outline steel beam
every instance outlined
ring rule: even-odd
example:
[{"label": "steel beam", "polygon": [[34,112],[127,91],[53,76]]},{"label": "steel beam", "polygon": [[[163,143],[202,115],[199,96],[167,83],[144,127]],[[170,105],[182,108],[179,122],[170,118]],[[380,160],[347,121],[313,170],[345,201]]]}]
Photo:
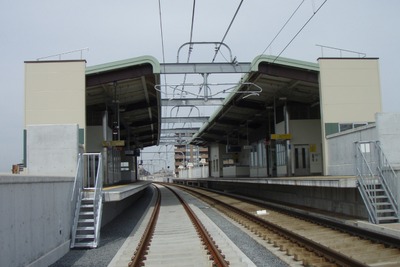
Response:
[{"label": "steel beam", "polygon": [[184,106],[186,105],[191,106],[213,106],[217,105],[218,106],[223,104],[224,98],[208,98],[206,102],[204,98],[184,98],[180,99],[162,99],[161,104],[162,102],[162,106]]},{"label": "steel beam", "polygon": [[160,63],[160,74],[189,74],[218,73],[248,73],[251,67],[251,63]]},{"label": "steel beam", "polygon": [[209,117],[162,117],[161,119],[161,123],[202,123],[207,122]]},{"label": "steel beam", "polygon": [[184,133],[196,133],[201,128],[195,127],[197,128],[179,128],[165,129],[161,129],[161,133],[164,134],[164,133],[167,134]]}]

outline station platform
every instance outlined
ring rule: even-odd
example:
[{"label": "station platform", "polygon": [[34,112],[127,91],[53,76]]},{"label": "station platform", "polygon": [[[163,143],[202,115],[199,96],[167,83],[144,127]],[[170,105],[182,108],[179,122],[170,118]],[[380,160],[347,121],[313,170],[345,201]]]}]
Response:
[{"label": "station platform", "polygon": [[297,177],[293,176],[291,177],[287,177],[265,178],[261,177],[259,178],[247,177],[227,178],[223,177],[217,178],[191,178],[193,179],[180,178],[174,179],[174,182],[179,183],[183,182],[186,183],[196,182],[194,183],[211,182],[240,183],[274,185],[281,185],[302,186],[321,187],[344,188],[357,188],[357,176],[299,176]]},{"label": "station platform", "polygon": [[304,176],[300,177],[255,178],[242,177],[236,178],[210,178],[184,179],[178,178],[174,179],[174,183],[203,187],[219,191],[247,196],[267,201],[276,201],[279,203],[305,207],[308,214],[312,214],[354,226],[366,230],[375,232],[389,236],[400,240],[400,223],[375,224],[368,222],[368,215],[362,199],[358,192],[356,176]]},{"label": "station platform", "polygon": [[138,181],[131,183],[127,184],[119,185],[104,187],[103,190],[103,202],[108,202],[121,201],[129,197],[138,193],[146,188],[151,184],[151,181]]},{"label": "station platform", "polygon": [[337,215],[338,217],[355,218],[368,221],[368,213],[362,198],[357,187],[357,176],[292,176],[290,177],[263,178],[237,177],[204,178],[192,179],[175,178],[173,182],[179,184],[207,188],[213,190],[255,198],[264,201],[280,203],[284,205],[290,205],[297,206],[324,213],[331,213]]}]

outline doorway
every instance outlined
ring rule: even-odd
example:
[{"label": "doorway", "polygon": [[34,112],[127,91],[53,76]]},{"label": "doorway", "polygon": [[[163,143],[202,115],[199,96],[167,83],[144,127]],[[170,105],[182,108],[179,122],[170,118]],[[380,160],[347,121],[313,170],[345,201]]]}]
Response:
[{"label": "doorway", "polygon": [[298,176],[310,175],[310,171],[309,152],[309,145],[294,145],[294,160],[295,168],[294,173],[297,177]]}]

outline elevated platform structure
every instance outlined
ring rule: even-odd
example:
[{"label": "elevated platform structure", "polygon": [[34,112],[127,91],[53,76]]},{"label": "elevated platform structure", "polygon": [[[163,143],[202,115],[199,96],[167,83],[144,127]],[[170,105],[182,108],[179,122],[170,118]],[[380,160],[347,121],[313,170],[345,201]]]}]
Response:
[{"label": "elevated platform structure", "polygon": [[121,185],[110,186],[103,188],[103,201],[104,203],[111,202],[122,201],[140,192],[148,187],[151,183],[150,181],[138,181],[133,183]]},{"label": "elevated platform structure", "polygon": [[336,214],[340,217],[346,217],[368,221],[368,214],[364,203],[358,191],[356,176],[306,176],[302,177],[261,178],[214,178],[192,179],[173,179],[174,183],[200,187],[256,198],[262,200],[297,206],[323,213],[331,213]]}]

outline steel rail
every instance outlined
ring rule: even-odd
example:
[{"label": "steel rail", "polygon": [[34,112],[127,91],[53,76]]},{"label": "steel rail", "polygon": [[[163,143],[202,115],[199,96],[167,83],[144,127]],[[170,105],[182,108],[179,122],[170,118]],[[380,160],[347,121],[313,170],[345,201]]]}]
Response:
[{"label": "steel rail", "polygon": [[217,247],[205,228],[201,222],[197,217],[193,211],[180,195],[173,189],[171,187],[167,186],[164,183],[164,186],[170,190],[178,199],[181,203],[191,220],[198,232],[207,249],[210,253],[211,254],[211,258],[213,261],[214,266],[221,267],[225,267],[229,266],[229,264],[225,259],[221,252]]},{"label": "steel rail", "polygon": [[267,208],[299,218],[322,225],[334,229],[354,235],[356,235],[365,239],[370,240],[377,243],[381,243],[387,246],[400,249],[400,238],[393,237],[370,231],[348,224],[344,224],[326,217],[320,217],[313,215],[309,213],[303,213],[299,210],[293,209],[288,210],[283,203],[268,203],[265,201],[259,201],[248,197],[232,194],[210,190],[206,191],[214,192],[219,194],[224,195],[249,203],[256,205],[260,205]]},{"label": "steel rail", "polygon": [[161,203],[161,196],[160,189],[154,186],[156,190],[157,196],[156,202],[151,217],[142,237],[131,260],[128,264],[129,267],[137,267],[142,266],[142,263],[146,258],[147,251],[150,245],[151,239],[154,233],[155,228],[157,221],[160,209]]},{"label": "steel rail", "polygon": [[278,225],[271,223],[259,218],[253,214],[243,211],[238,208],[232,206],[221,201],[186,187],[181,187],[185,190],[192,192],[212,201],[220,205],[225,208],[234,212],[278,234],[285,237],[293,242],[308,248],[309,250],[314,252],[319,255],[341,266],[363,267],[367,266],[367,265],[353,258],[351,258],[341,253],[321,245],[315,242],[282,227]]}]

